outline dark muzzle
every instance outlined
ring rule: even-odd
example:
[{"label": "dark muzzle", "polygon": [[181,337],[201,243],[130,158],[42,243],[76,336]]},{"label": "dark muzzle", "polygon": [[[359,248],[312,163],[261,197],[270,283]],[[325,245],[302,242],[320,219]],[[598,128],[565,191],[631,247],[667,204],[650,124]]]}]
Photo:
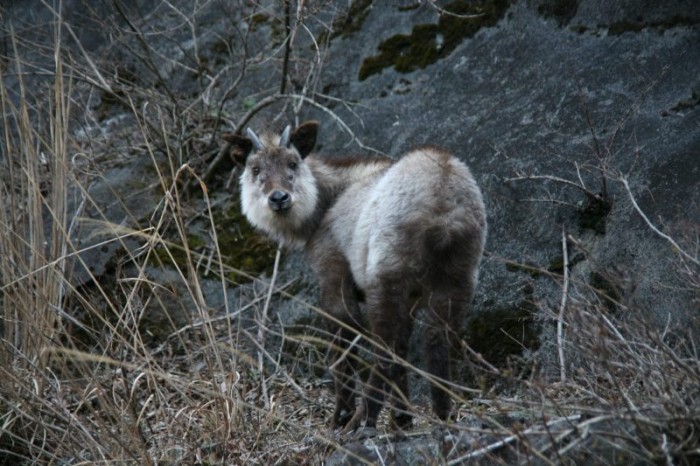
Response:
[{"label": "dark muzzle", "polygon": [[280,211],[287,210],[291,205],[291,196],[287,193],[283,191],[275,191],[269,196],[268,201],[269,207],[274,211]]}]

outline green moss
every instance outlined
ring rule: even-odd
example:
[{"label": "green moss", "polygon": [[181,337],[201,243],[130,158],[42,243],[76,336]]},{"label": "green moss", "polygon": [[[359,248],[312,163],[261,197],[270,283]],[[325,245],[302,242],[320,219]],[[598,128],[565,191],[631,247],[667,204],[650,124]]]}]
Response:
[{"label": "green moss", "polygon": [[230,53],[231,49],[228,39],[220,38],[210,45],[210,51],[216,55],[227,55]]},{"label": "green moss", "polygon": [[[252,275],[257,275],[263,272],[271,273],[274,262],[276,247],[273,243],[256,232],[249,224],[241,212],[237,203],[227,211],[215,214],[213,220],[216,227],[219,246],[226,265]],[[242,278],[239,274],[231,273],[228,278],[235,282],[240,282]]]},{"label": "green moss", "polygon": [[[316,37],[316,44],[324,44],[339,37],[345,38],[349,36],[360,29],[365,19],[370,12],[373,0],[354,0],[350,5],[347,10],[337,16],[332,23],[330,28],[322,30]],[[315,50],[316,45],[311,43],[310,49]]]},{"label": "green moss", "polygon": [[[214,211],[213,218],[219,247],[224,265],[243,272],[248,275],[256,276],[264,272],[271,273],[273,268],[276,251],[276,246],[270,241],[253,230],[241,212],[237,202],[234,206],[225,211]],[[158,266],[173,267],[177,266],[183,273],[187,274],[189,269],[188,260],[196,264],[197,256],[188,258],[186,250],[181,244],[177,244],[178,239],[170,239],[168,245],[162,245],[157,247],[152,258],[152,265]],[[212,248],[211,239],[189,232],[187,238],[188,249],[195,253],[202,253]],[[247,280],[244,275],[231,271],[226,278],[235,283],[239,283]],[[164,234],[165,238],[175,236],[174,231]]]},{"label": "green moss", "polygon": [[269,15],[264,13],[256,13],[251,16],[249,22],[251,31],[255,31],[259,29],[263,25],[273,18]]},{"label": "green moss", "polygon": [[402,12],[415,10],[419,8],[421,4],[420,0],[419,0],[414,3],[406,6],[400,6],[399,5],[398,10]]},{"label": "green moss", "polygon": [[262,13],[256,13],[250,17],[249,22],[250,31],[255,32],[261,30],[266,27],[270,27],[270,33],[271,45],[275,47],[279,46],[285,38],[287,33],[284,23],[283,16],[279,17]]},{"label": "green moss", "polygon": [[[167,246],[161,245],[155,248],[152,260],[152,265],[171,267],[178,267],[187,277],[188,273],[188,256],[184,245],[170,244]],[[193,252],[202,252],[207,243],[201,238],[195,235],[191,235],[187,237],[188,249]],[[192,262],[196,262],[195,258],[191,258]]]},{"label": "green moss", "polygon": [[608,29],[611,35],[620,35],[626,32],[639,32],[647,27],[644,22],[639,22],[619,21],[621,22],[616,22],[610,25]]},{"label": "green moss", "polygon": [[583,34],[587,32],[588,30],[589,29],[585,26],[581,24],[579,24],[570,27],[571,31],[572,31],[578,34]]},{"label": "green moss", "polygon": [[206,246],[206,242],[200,237],[198,236],[192,235],[188,237],[188,246],[190,250],[199,251],[200,251]]},{"label": "green moss", "polygon": [[445,13],[441,14],[437,24],[423,24],[414,26],[410,35],[398,34],[387,39],[378,46],[380,54],[365,59],[361,66],[358,77],[361,81],[380,72],[385,68],[394,67],[398,72],[405,73],[424,68],[449,54],[466,38],[471,37],[484,27],[494,26],[503,16],[510,5],[511,0],[485,0],[478,2],[459,0],[444,6]]},{"label": "green moss", "polygon": [[559,256],[553,260],[549,265],[546,270],[553,273],[563,274],[564,270],[564,260],[563,256]]},{"label": "green moss", "polygon": [[685,110],[690,109],[699,105],[700,105],[700,96],[697,92],[693,91],[689,99],[679,101],[671,110],[672,111],[677,112]]},{"label": "green moss", "polygon": [[669,29],[677,27],[692,27],[698,24],[698,20],[688,17],[677,15],[663,21],[644,21],[640,19],[639,21],[620,21],[612,24],[607,28],[610,35],[620,35],[627,32],[639,32],[645,29],[650,29],[660,33],[662,33]]},{"label": "green moss", "polygon": [[339,36],[346,37],[359,30],[370,10],[373,0],[354,0],[346,11],[342,14],[333,22],[332,27],[331,40]]}]

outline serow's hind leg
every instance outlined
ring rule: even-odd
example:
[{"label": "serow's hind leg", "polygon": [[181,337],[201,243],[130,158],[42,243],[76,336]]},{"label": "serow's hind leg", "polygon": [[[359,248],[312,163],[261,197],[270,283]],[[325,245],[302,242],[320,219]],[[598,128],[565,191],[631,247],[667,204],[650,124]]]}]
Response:
[{"label": "serow's hind leg", "polygon": [[411,427],[413,417],[409,411],[409,401],[408,378],[407,369],[403,362],[408,358],[409,345],[412,323],[407,314],[406,317],[397,322],[397,327],[400,326],[397,330],[400,336],[396,341],[395,352],[402,362],[394,364],[387,381],[391,384],[393,396],[392,428],[401,430],[405,430]]},{"label": "serow's hind leg", "polygon": [[412,424],[406,401],[408,394],[408,382],[405,366],[397,359],[406,360],[411,329],[407,306],[407,295],[405,286],[400,282],[385,282],[378,288],[367,293],[367,303],[372,337],[376,342],[376,362],[368,380],[366,394],[366,411],[365,426],[374,428],[388,390],[394,393],[392,399],[395,406],[394,415],[394,422],[398,427],[405,428]]},{"label": "serow's hind leg", "polygon": [[431,385],[431,391],[433,410],[440,419],[445,420],[449,418],[452,406],[449,388],[445,382],[451,382],[451,349],[457,338],[457,334],[464,306],[464,299],[460,296],[445,292],[433,292],[429,299],[428,322],[424,338],[424,348],[427,370],[435,379]]}]

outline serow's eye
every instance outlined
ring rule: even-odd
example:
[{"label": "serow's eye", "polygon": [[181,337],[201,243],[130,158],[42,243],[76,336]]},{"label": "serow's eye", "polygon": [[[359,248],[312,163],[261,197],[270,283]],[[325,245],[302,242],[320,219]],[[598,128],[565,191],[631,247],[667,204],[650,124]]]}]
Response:
[{"label": "serow's eye", "polygon": [[258,167],[253,167],[251,171],[252,171],[253,176],[257,177],[260,173],[260,168]]},{"label": "serow's eye", "polygon": [[288,165],[288,167],[292,170],[296,170],[298,166],[296,162],[290,162]]}]

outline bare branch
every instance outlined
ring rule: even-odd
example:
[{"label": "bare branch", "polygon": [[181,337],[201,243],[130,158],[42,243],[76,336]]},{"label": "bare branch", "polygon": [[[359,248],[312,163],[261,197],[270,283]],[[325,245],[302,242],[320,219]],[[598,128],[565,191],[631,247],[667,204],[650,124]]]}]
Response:
[{"label": "bare branch", "polygon": [[587,189],[583,184],[578,184],[567,179],[550,175],[527,175],[517,172],[517,177],[507,178],[503,181],[508,182],[523,181],[544,180],[553,181],[573,187],[580,190],[589,196],[597,200],[603,200],[604,197]]},{"label": "bare branch", "polygon": [[569,282],[568,261],[568,254],[566,228],[562,227],[562,244],[563,266],[563,276],[562,295],[557,324],[557,340],[560,368],[560,380],[563,384],[566,380],[566,366],[564,354],[564,315],[567,304]]},{"label": "bare branch", "polygon": [[618,178],[625,188],[625,189],[634,208],[653,232],[671,244],[675,250],[688,260],[700,267],[700,261],[696,258],[693,257],[682,249],[680,245],[672,238],[658,229],[649,219],[639,206],[631,190],[628,182],[625,177]]},{"label": "bare branch", "polygon": [[[258,326],[257,339],[263,349],[265,347],[266,335],[266,331],[268,320],[268,311],[275,287],[275,282],[278,274],[281,252],[279,247],[276,252],[274,266],[267,294]],[[265,405],[269,410],[270,404],[264,368],[264,360],[262,351],[258,351],[258,368],[261,379],[262,390],[262,394]]]}]

